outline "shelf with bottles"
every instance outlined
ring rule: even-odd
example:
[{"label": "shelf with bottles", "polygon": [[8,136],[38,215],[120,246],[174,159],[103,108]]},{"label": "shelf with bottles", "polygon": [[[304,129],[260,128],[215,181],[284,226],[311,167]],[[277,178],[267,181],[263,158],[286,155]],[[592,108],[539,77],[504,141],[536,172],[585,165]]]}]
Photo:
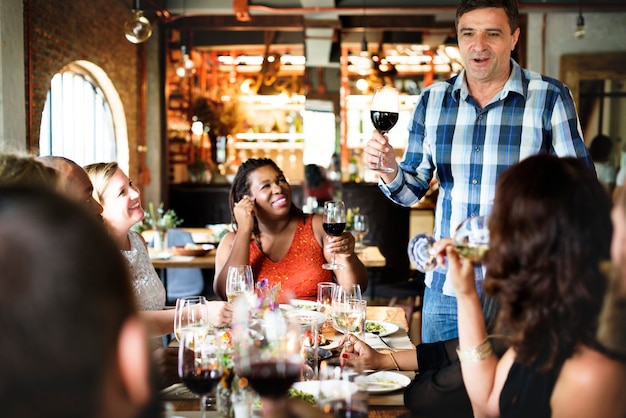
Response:
[{"label": "shelf with bottles", "polygon": [[292,136],[288,134],[236,134],[235,136],[237,140],[233,145],[235,149],[278,149],[282,150],[299,149],[304,149],[304,135]]}]

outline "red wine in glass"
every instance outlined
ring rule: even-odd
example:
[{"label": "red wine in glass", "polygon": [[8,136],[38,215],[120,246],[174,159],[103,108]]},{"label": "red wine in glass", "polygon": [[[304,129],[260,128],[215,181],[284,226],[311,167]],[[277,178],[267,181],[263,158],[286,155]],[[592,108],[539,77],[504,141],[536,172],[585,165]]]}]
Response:
[{"label": "red wine in glass", "polygon": [[223,371],[214,369],[194,369],[192,370],[186,370],[181,378],[182,382],[186,385],[189,390],[198,395],[201,395],[209,393],[213,391],[223,376]]},{"label": "red wine in glass", "polygon": [[346,224],[345,222],[341,223],[323,223],[323,228],[326,233],[332,236],[340,236],[343,232],[345,230]]},{"label": "red wine in glass", "polygon": [[[346,213],[344,201],[329,201],[324,203],[323,228],[326,233],[331,236],[339,236],[344,232],[346,225]],[[346,266],[335,261],[335,254],[333,253],[332,261],[329,263],[322,264],[323,269],[332,270],[342,269]]]},{"label": "red wine in glass", "polygon": [[[381,135],[385,135],[394,127],[398,120],[399,114],[399,93],[396,88],[389,86],[378,86],[375,91],[370,108],[370,114],[373,125]],[[390,173],[394,171],[393,168],[384,166],[382,159],[383,154],[381,151],[375,164],[368,166],[369,169],[376,171]]]},{"label": "red wine in glass", "polygon": [[302,365],[297,363],[281,361],[268,360],[259,362],[252,363],[250,368],[244,375],[248,380],[251,387],[263,398],[279,399],[285,397],[289,389],[300,377],[301,369]]},{"label": "red wine in glass", "polygon": [[385,134],[389,131],[394,127],[398,120],[399,112],[388,112],[371,110],[370,112],[373,125],[381,134]]}]

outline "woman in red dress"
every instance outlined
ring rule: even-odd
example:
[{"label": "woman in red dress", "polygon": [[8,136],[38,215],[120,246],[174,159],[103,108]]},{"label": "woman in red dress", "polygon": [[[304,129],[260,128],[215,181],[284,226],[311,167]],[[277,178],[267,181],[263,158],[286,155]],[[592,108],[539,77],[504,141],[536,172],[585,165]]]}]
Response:
[{"label": "woman in red dress", "polygon": [[[280,168],[270,159],[249,159],[241,165],[234,179],[230,195],[230,204],[235,231],[225,235],[217,249],[214,287],[215,293],[225,300],[225,285],[228,267],[232,265],[248,264],[252,266],[255,280],[267,279],[270,287],[280,283],[282,301],[292,298],[315,300],[317,295],[317,282],[334,281],[342,285],[359,284],[364,291],[368,281],[366,269],[354,252],[355,239],[348,231],[337,237],[329,236],[323,231],[321,214],[307,215],[294,205],[290,186]],[[334,253],[338,261],[346,266],[343,270],[335,270],[335,279],[331,272],[322,268],[322,264],[330,261]]]}]

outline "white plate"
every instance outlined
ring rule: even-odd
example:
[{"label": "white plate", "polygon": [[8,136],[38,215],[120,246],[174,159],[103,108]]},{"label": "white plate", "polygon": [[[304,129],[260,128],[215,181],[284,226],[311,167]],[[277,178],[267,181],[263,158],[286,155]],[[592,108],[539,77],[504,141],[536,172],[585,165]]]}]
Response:
[{"label": "white plate", "polygon": [[296,316],[301,322],[305,318],[315,318],[317,321],[317,326],[320,327],[325,323],[327,319],[326,315],[320,312],[302,309],[295,309],[291,310],[284,311],[289,316]]},{"label": "white plate", "polygon": [[[367,324],[370,323],[377,324],[381,326],[385,330],[381,330],[379,334],[382,337],[390,335],[398,331],[399,327],[393,323],[376,321],[370,320],[366,320],[366,330],[367,328]],[[372,334],[370,333],[368,332],[368,334]]]},{"label": "white plate", "polygon": [[368,375],[364,380],[367,386],[367,391],[371,393],[388,393],[399,389],[404,388],[410,384],[411,380],[408,376],[398,373],[387,371],[381,371]]},{"label": "white plate", "polygon": [[324,381],[310,381],[296,382],[291,386],[306,393],[313,395],[318,402],[319,400],[321,387],[323,384],[323,392],[328,399],[339,398],[344,399],[357,391],[358,387],[355,383],[341,380],[328,380]]},{"label": "white plate", "polygon": [[162,252],[156,253],[150,252],[149,255],[151,259],[158,260],[165,260],[170,259],[173,255],[172,253],[166,252]]},{"label": "white plate", "polygon": [[315,301],[297,299],[293,299],[290,301],[290,305],[297,309],[304,310],[317,311],[319,310],[319,306],[317,302]]}]

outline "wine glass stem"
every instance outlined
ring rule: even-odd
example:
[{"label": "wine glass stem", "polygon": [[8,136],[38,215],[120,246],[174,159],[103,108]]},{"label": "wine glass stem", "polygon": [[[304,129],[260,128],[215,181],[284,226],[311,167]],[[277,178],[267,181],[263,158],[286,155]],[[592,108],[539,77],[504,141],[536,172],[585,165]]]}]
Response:
[{"label": "wine glass stem", "polygon": [[206,404],[208,396],[207,394],[201,396],[200,403],[201,418],[206,418]]}]

